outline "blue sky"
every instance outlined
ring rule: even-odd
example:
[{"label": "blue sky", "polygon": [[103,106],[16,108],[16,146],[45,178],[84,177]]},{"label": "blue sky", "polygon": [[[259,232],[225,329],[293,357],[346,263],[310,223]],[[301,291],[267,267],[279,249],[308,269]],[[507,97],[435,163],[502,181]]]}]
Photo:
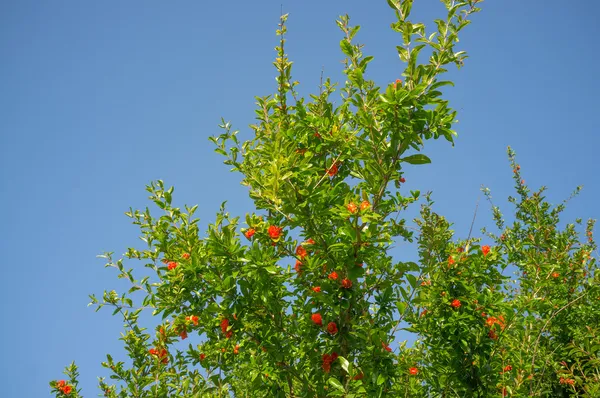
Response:
[{"label": "blue sky", "polygon": [[[6,0],[0,2],[0,175],[2,181],[0,239],[4,262],[0,303],[3,318],[0,375],[4,396],[36,397],[49,396],[48,380],[60,378],[63,366],[75,359],[79,364],[84,395],[96,396],[96,376],[107,375],[99,364],[108,352],[121,356],[121,319],[87,308],[88,294],[123,286],[95,255],[105,251],[125,252],[127,247],[140,245],[136,229],[122,213],[148,205],[144,185],[158,178],[175,187],[176,204],[198,204],[202,226],[212,221],[221,201],[228,200],[230,213],[241,215],[253,209],[238,176],[229,172],[206,138],[216,133],[222,115],[246,136],[253,121],[254,96],[271,94],[275,87],[273,59],[280,5],[290,14],[287,51],[294,64],[293,74],[303,94],[317,90],[321,69],[338,82],[341,78],[340,34],[334,22],[338,15],[346,13],[363,28],[357,39],[374,58],[368,75],[382,86],[395,80],[403,70],[394,48],[401,40],[388,28],[394,17],[385,1],[226,1],[94,1]],[[549,186],[548,197],[554,204],[567,197],[577,184],[585,184],[583,193],[572,202],[566,217],[600,218],[594,197],[600,197],[598,115],[600,84],[597,74],[600,2],[590,0],[568,2],[556,0],[486,0],[459,43],[471,56],[462,70],[449,73],[457,86],[445,91],[459,114],[457,146],[435,141],[425,150],[434,163],[407,171],[408,188],[433,191],[437,210],[454,222],[457,235],[466,238],[481,184],[488,185],[500,205],[512,191],[512,174],[505,154],[507,144],[515,147],[527,184]],[[444,11],[438,0],[418,0],[414,19],[427,22]],[[490,222],[489,206],[482,200],[475,230]]]}]

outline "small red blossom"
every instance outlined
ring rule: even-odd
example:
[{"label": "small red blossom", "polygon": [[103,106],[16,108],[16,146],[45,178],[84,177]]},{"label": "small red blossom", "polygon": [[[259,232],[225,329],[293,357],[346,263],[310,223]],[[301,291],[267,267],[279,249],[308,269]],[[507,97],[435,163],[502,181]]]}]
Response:
[{"label": "small red blossom", "polygon": [[322,359],[322,366],[323,370],[327,373],[329,373],[331,368],[331,364],[334,360],[331,354],[323,354]]},{"label": "small red blossom", "polygon": [[454,260],[451,255],[448,259],[448,264],[451,265],[455,264],[455,260]]},{"label": "small red blossom", "polygon": [[294,268],[297,273],[300,274],[302,273],[302,269],[301,268],[303,264],[298,260],[297,259]]},{"label": "small red blossom", "polygon": [[353,380],[362,380],[364,377],[364,373],[360,372],[362,373],[356,374],[353,378]]},{"label": "small red blossom", "polygon": [[327,329],[326,327],[328,333],[332,335],[334,335],[338,333],[338,329],[336,323],[334,322],[330,322],[329,324],[328,322]]},{"label": "small red blossom", "polygon": [[283,228],[277,226],[271,225],[268,229],[268,235],[272,238],[270,239],[276,240],[280,238],[282,233]]},{"label": "small red blossom", "polygon": [[320,293],[321,291],[321,287],[319,286],[315,286],[317,287],[313,287],[312,290],[316,293]]},{"label": "small red blossom", "polygon": [[257,231],[253,228],[250,228],[244,232],[244,235],[249,241],[252,237],[256,232]]},{"label": "small red blossom", "polygon": [[461,306],[461,302],[457,299],[455,299],[451,302],[451,306],[454,308],[459,308]]},{"label": "small red blossom", "polygon": [[409,370],[409,374],[412,375],[417,375],[419,371],[418,368],[414,367],[410,367]]},{"label": "small red blossom", "polygon": [[322,318],[321,314],[317,313],[315,313],[311,315],[311,319],[314,324],[320,326],[322,326]]},{"label": "small red blossom", "polygon": [[335,176],[338,172],[338,165],[336,161],[334,164],[333,163],[329,169],[327,169],[327,174],[331,177]]},{"label": "small red blossom", "polygon": [[167,266],[168,270],[172,270],[176,268],[178,264],[176,262],[170,261],[172,262],[169,262]]},{"label": "small red blossom", "polygon": [[357,266],[362,268],[364,265],[363,263],[358,263],[356,264]]},{"label": "small red blossom", "polygon": [[226,339],[230,339],[232,336],[233,335],[233,331],[231,330],[229,331],[225,334]]},{"label": "small red blossom", "polygon": [[488,337],[493,340],[496,340],[498,336],[496,334],[494,330],[493,329],[488,332]]},{"label": "small red blossom", "polygon": [[239,355],[239,350],[240,346],[238,345],[237,344],[234,348],[233,353],[237,355],[238,353]]},{"label": "small red blossom", "polygon": [[222,333],[226,333],[229,326],[229,320],[226,318],[225,318],[221,321],[220,326]]},{"label": "small red blossom", "polygon": [[370,208],[371,205],[370,205],[369,201],[365,200],[366,201],[362,201],[360,205],[360,210],[363,211],[369,208]]},{"label": "small red blossom", "polygon": [[179,335],[183,341],[184,340],[188,337],[188,336],[187,332],[185,329],[181,331]]},{"label": "small red blossom", "polygon": [[183,252],[182,257],[184,260],[187,260],[192,256],[188,253],[184,253]]},{"label": "small red blossom", "polygon": [[59,380],[58,382],[57,380],[56,386],[57,388],[61,388],[65,386],[66,384],[65,380]]},{"label": "small red blossom", "polygon": [[512,366],[510,365],[508,365],[504,367],[502,373],[506,372],[510,372],[512,370]]},{"label": "small red blossom", "polygon": [[486,257],[488,253],[489,253],[491,249],[490,250],[490,246],[486,245],[485,245],[481,247],[482,252]]},{"label": "small red blossom", "polygon": [[554,278],[557,278],[561,275],[557,272],[554,272],[550,275]]},{"label": "small red blossom", "polygon": [[195,326],[198,326],[199,317],[195,315],[193,315],[189,317],[189,320],[194,323]]},{"label": "small red blossom", "polygon": [[206,357],[207,356],[203,353],[201,353],[199,357],[200,359],[200,361],[204,361]]},{"label": "small red blossom", "polygon": [[494,324],[498,323],[498,319],[496,317],[490,316],[486,319],[486,324],[488,327],[492,327]]},{"label": "small red blossom", "polygon": [[314,245],[316,242],[311,238],[310,238],[303,243],[309,245]]},{"label": "small red blossom", "polygon": [[401,86],[402,84],[402,80],[398,79],[396,79],[396,80],[393,84],[394,89],[396,89],[398,84]]},{"label": "small red blossom", "polygon": [[301,245],[299,245],[296,249],[296,255],[303,259],[308,255],[307,250]]},{"label": "small red blossom", "polygon": [[150,350],[148,351],[150,355],[158,355],[158,351],[154,348],[150,348],[152,349],[148,349]]},{"label": "small red blossom", "polygon": [[386,351],[391,352],[392,352],[392,348],[390,347],[389,346],[389,345],[384,342],[381,342],[382,346]]},{"label": "small red blossom", "polygon": [[345,277],[342,281],[342,287],[348,289],[350,289],[352,286],[352,281],[350,279],[346,278]]},{"label": "small red blossom", "polygon": [[337,280],[338,276],[337,272],[334,271],[330,273],[328,277],[331,280]]},{"label": "small red blossom", "polygon": [[65,386],[61,388],[61,390],[65,395],[69,395],[72,390],[72,387],[69,385],[65,385]]},{"label": "small red blossom", "polygon": [[406,181],[404,177],[403,177],[399,179],[400,183],[405,183]]},{"label": "small red blossom", "polygon": [[349,202],[346,207],[349,212],[353,214],[357,212],[358,209],[355,203],[353,202]]}]

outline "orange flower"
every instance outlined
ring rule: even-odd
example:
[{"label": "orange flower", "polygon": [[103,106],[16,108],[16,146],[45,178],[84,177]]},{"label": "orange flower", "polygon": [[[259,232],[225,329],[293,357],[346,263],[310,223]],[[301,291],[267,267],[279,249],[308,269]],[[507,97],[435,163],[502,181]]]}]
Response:
[{"label": "orange flower", "polygon": [[550,275],[554,278],[557,278],[561,275],[557,272],[554,272]]},{"label": "orange flower", "polygon": [[188,253],[184,253],[183,252],[182,257],[184,260],[187,260],[192,256]]},{"label": "orange flower", "polygon": [[369,202],[365,200],[366,201],[361,202],[360,206],[360,210],[363,211],[369,208],[370,207],[370,203]]},{"label": "orange flower", "polygon": [[512,370],[512,366],[510,365],[508,365],[503,368],[503,372],[510,372]]},{"label": "orange flower", "polygon": [[338,276],[337,272],[334,271],[330,273],[328,277],[331,280],[337,280]]},{"label": "orange flower", "polygon": [[389,345],[383,342],[382,343],[381,342],[382,346],[386,351],[391,352],[392,352],[391,346],[390,348]]},{"label": "orange flower", "polygon": [[206,357],[207,356],[203,353],[201,353],[199,357],[200,359],[200,361],[204,361]]},{"label": "orange flower", "polygon": [[349,202],[346,207],[349,212],[353,214],[357,212],[358,208],[357,208],[356,204],[353,203],[355,202]]},{"label": "orange flower", "polygon": [[239,352],[239,345],[236,345],[233,351],[233,353],[237,355]]},{"label": "orange flower", "polygon": [[250,228],[244,232],[244,235],[249,241],[252,237],[256,232],[256,230],[252,228]]},{"label": "orange flower", "polygon": [[303,259],[308,255],[307,250],[301,245],[299,245],[296,250],[296,255]]},{"label": "orange flower", "polygon": [[489,253],[491,249],[490,250],[490,246],[486,245],[482,246],[481,248],[484,255],[485,257]]},{"label": "orange flower", "polygon": [[172,270],[176,268],[178,264],[177,263],[172,261],[173,262],[169,262],[167,268],[169,269],[167,270]]},{"label": "orange flower", "polygon": [[314,245],[316,242],[311,238],[310,238],[303,243],[309,245]]},{"label": "orange flower", "polygon": [[190,315],[190,319],[194,324],[196,326],[198,326],[199,317],[195,315],[191,316]]},{"label": "orange flower", "polygon": [[72,390],[72,387],[69,385],[64,385],[66,386],[62,387],[62,391],[65,395],[69,395]]},{"label": "orange flower", "polygon": [[461,302],[457,299],[455,299],[451,302],[451,306],[454,308],[459,308],[461,306]]},{"label": "orange flower", "polygon": [[187,332],[184,328],[184,330],[179,333],[181,334],[179,334],[182,340],[185,340],[188,336]]},{"label": "orange flower", "polygon": [[334,335],[338,333],[338,329],[336,323],[334,322],[329,322],[327,326],[327,332],[332,335]]},{"label": "orange flower", "polygon": [[66,384],[65,380],[58,380],[56,384],[57,388],[61,388],[65,386]]},{"label": "orange flower", "polygon": [[449,256],[448,260],[448,264],[451,265],[455,264],[455,262],[453,258],[451,257],[453,256]]},{"label": "orange flower", "polygon": [[322,317],[320,313],[315,313],[311,315],[311,319],[314,324],[320,326],[322,326]]},{"label": "orange flower", "polygon": [[301,268],[303,264],[298,260],[297,259],[294,267],[295,271],[299,274],[303,273],[302,272]]},{"label": "orange flower", "polygon": [[312,290],[316,293],[320,293],[321,291],[321,287],[319,286],[315,286],[317,287],[313,287]]},{"label": "orange flower", "polygon": [[421,312],[420,316],[422,317],[426,315],[428,311],[429,310],[425,309]]},{"label": "orange flower", "polygon": [[279,239],[282,233],[283,228],[281,228],[277,226],[271,225],[268,229],[268,234],[271,238],[271,239],[275,240]]},{"label": "orange flower", "polygon": [[401,87],[402,83],[402,80],[398,79],[396,79],[396,80],[393,84],[394,89],[396,89],[398,84],[400,84]]},{"label": "orange flower", "polygon": [[418,368],[414,367],[410,367],[409,370],[409,374],[412,375],[417,375],[419,371]]},{"label": "orange flower", "polygon": [[342,281],[342,287],[348,289],[350,289],[352,286],[352,281],[350,279],[346,278],[345,277]]},{"label": "orange flower", "polygon": [[338,166],[336,161],[327,171],[327,174],[332,177],[336,175],[338,172]]}]

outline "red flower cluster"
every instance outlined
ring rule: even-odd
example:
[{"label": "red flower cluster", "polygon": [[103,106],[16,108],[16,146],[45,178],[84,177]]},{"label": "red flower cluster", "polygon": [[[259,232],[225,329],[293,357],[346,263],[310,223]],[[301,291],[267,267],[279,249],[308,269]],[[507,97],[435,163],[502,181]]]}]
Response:
[{"label": "red flower cluster", "polygon": [[338,165],[336,161],[335,163],[333,163],[331,167],[327,170],[327,174],[332,177],[336,175],[338,172]]},{"label": "red flower cluster", "polygon": [[159,351],[158,349],[152,348],[149,350],[149,354],[157,357],[162,360],[160,361],[164,364],[168,363],[168,353],[166,349],[164,349],[164,348]]},{"label": "red flower cluster", "polygon": [[418,368],[414,367],[410,367],[409,370],[409,374],[412,375],[417,375],[419,371]]},{"label": "red flower cluster", "polygon": [[367,209],[371,206],[369,202],[365,200],[366,201],[361,202],[360,206],[360,210],[363,211]]},{"label": "red flower cluster", "polygon": [[334,271],[330,273],[328,277],[331,280],[337,280],[338,276],[337,272]]},{"label": "red flower cluster", "polygon": [[311,238],[308,239],[308,240],[303,243],[309,245],[314,245],[316,242]]},{"label": "red flower cluster", "polygon": [[179,335],[183,341],[184,340],[188,337],[187,331],[184,328],[180,333]]},{"label": "red flower cluster", "polygon": [[331,364],[338,358],[338,354],[335,352],[331,353],[333,354],[323,354],[322,359],[323,362],[322,365],[323,370],[327,373],[329,373],[331,368]]},{"label": "red flower cluster", "polygon": [[256,230],[252,228],[250,228],[244,232],[244,235],[249,241],[252,237],[256,232]]},{"label": "red flower cluster", "polygon": [[455,265],[455,260],[451,257],[453,256],[449,256],[448,261],[449,266],[453,265],[454,263]]},{"label": "red flower cluster", "polygon": [[199,317],[195,315],[190,316],[186,317],[186,321],[194,323],[195,326],[198,326]]},{"label": "red flower cluster", "polygon": [[167,266],[168,270],[172,270],[176,268],[178,264],[175,262],[172,261],[167,264]]},{"label": "red flower cluster", "polygon": [[508,365],[504,367],[502,372],[501,373],[509,372],[512,371],[512,366],[510,365]]},{"label": "red flower cluster", "polygon": [[334,335],[338,333],[338,329],[336,323],[334,322],[330,322],[329,324],[328,322],[327,329],[326,327],[328,333],[332,335]]},{"label": "red flower cluster", "polygon": [[192,256],[188,253],[184,253],[183,252],[182,257],[184,260],[187,260]]},{"label": "red flower cluster", "polygon": [[458,299],[454,299],[451,303],[451,306],[456,309],[460,307],[461,307],[461,303]]},{"label": "red flower cluster", "polygon": [[277,226],[271,225],[268,229],[268,235],[274,240],[278,240],[282,234],[282,232],[283,228]]},{"label": "red flower cluster", "polygon": [[204,361],[206,357],[207,356],[203,353],[201,353],[199,357],[200,359],[200,361]]},{"label": "red flower cluster", "polygon": [[550,275],[554,278],[557,278],[561,275],[557,272],[554,272]]},{"label": "red flower cluster", "polygon": [[302,259],[304,259],[308,254],[307,250],[301,245],[299,245],[296,249],[296,255]]},{"label": "red flower cluster", "polygon": [[353,214],[357,212],[358,210],[358,208],[354,202],[349,202],[346,207],[349,212]]},{"label": "red flower cluster", "polygon": [[239,355],[239,347],[240,349],[239,345],[236,345],[234,348],[233,353],[237,355],[238,353]]},{"label": "red flower cluster", "polygon": [[319,313],[315,313],[311,315],[311,319],[314,324],[320,326],[322,326],[322,317]]},{"label": "red flower cluster", "polygon": [[352,281],[350,279],[346,278],[345,277],[342,281],[342,287],[348,289],[350,289],[352,286]]},{"label": "red flower cluster", "polygon": [[321,291],[321,287],[319,286],[315,286],[317,287],[313,287],[312,290],[316,293],[320,293]]},{"label": "red flower cluster", "polygon": [[562,384],[567,384],[573,386],[575,384],[575,380],[561,377],[559,380],[559,383]]},{"label": "red flower cluster", "polygon": [[56,384],[56,388],[60,390],[63,394],[68,395],[69,395],[72,390],[72,388],[70,385],[66,384],[65,380],[59,380]]}]

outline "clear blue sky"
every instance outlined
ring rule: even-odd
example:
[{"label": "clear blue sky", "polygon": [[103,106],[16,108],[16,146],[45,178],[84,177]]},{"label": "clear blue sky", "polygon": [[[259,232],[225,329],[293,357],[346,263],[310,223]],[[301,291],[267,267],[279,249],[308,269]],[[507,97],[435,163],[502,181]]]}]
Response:
[{"label": "clear blue sky", "polygon": [[[317,89],[321,68],[339,82],[342,56],[337,47],[341,36],[334,22],[338,14],[349,13],[354,23],[364,26],[357,39],[366,45],[365,52],[375,56],[369,75],[383,86],[399,77],[402,68],[394,50],[400,39],[388,27],[394,16],[385,1],[312,0],[212,1],[105,1],[0,0],[0,177],[2,182],[0,244],[4,259],[0,304],[2,309],[0,382],[5,397],[48,397],[48,380],[61,377],[62,367],[74,359],[79,363],[84,394],[96,397],[96,376],[107,375],[99,364],[108,351],[121,357],[121,319],[87,308],[88,294],[123,286],[95,255],[105,251],[125,252],[128,246],[141,246],[136,229],[123,214],[128,208],[146,206],[145,183],[158,178],[175,187],[176,203],[198,204],[203,227],[212,220],[220,202],[229,199],[229,212],[241,215],[252,208],[237,175],[230,174],[206,139],[215,132],[222,115],[246,135],[253,120],[253,96],[270,94],[275,86],[273,59],[280,5],[290,14],[287,52],[294,62],[294,73],[304,94]],[[557,204],[579,184],[585,184],[583,194],[572,202],[568,217],[599,218],[600,172],[598,122],[600,84],[598,79],[600,2],[596,0],[487,0],[460,43],[471,55],[462,71],[450,73],[457,86],[446,92],[459,113],[457,146],[436,141],[426,151],[434,163],[409,170],[406,182],[411,189],[434,190],[437,210],[454,222],[458,236],[466,237],[481,183],[489,186],[500,205],[511,192],[513,182],[504,149],[510,144],[516,149],[526,180],[534,187],[549,185],[548,197]],[[417,0],[416,19],[427,21],[443,8],[438,0]],[[490,220],[488,206],[483,200],[476,230]]]}]

